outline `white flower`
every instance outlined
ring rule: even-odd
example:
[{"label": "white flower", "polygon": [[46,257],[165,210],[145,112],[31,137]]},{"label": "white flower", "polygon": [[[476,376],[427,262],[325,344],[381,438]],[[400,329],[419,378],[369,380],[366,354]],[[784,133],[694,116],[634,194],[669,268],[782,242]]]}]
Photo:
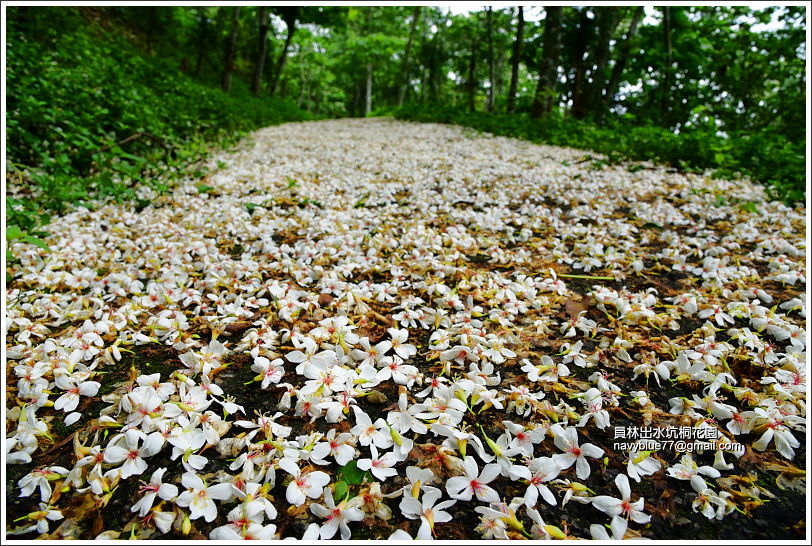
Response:
[{"label": "white flower", "polygon": [[735,509],[735,504],[729,500],[732,495],[725,491],[718,493],[707,487],[703,480],[691,480],[691,485],[697,493],[697,497],[692,503],[692,507],[694,512],[700,511],[707,518],[721,520],[727,514]]},{"label": "white flower", "polygon": [[310,459],[313,463],[326,465],[330,463],[325,459],[328,455],[333,457],[339,466],[344,466],[355,457],[355,449],[350,442],[354,439],[354,435],[347,433],[341,433],[337,435],[336,429],[331,428],[327,433],[323,440],[315,444],[312,450]]},{"label": "white flower", "polygon": [[424,404],[416,404],[408,405],[407,393],[403,392],[399,394],[398,405],[397,411],[390,411],[387,415],[387,422],[401,434],[405,434],[412,430],[418,434],[425,434],[428,430],[425,424],[414,417],[425,409]]},{"label": "white flower", "polygon": [[369,415],[357,406],[353,406],[357,424],[349,431],[358,438],[358,442],[363,446],[367,446],[373,443],[378,447],[384,449],[391,447],[394,442],[389,433],[387,423],[382,418],[378,418],[373,424]]},{"label": "white flower", "polygon": [[602,430],[609,426],[610,422],[610,418],[607,410],[603,409],[603,395],[598,389],[593,387],[584,392],[581,396],[581,402],[585,405],[585,410],[576,426],[581,427],[586,425],[591,417],[594,421],[595,425]]},{"label": "white flower", "polygon": [[702,487],[707,487],[706,483],[700,474],[716,479],[721,476],[720,472],[711,466],[698,466],[689,452],[681,457],[680,462],[666,469],[669,476],[680,480],[690,480],[692,484],[701,484]]},{"label": "white flower", "polygon": [[282,359],[278,358],[271,361],[264,357],[259,356],[254,359],[251,369],[259,374],[255,379],[262,380],[261,389],[267,389],[271,383],[275,384],[279,382],[284,374],[284,363]]},{"label": "white flower", "polygon": [[203,516],[206,522],[212,522],[217,516],[217,509],[213,499],[220,500],[227,500],[231,498],[234,490],[231,483],[222,483],[211,486],[207,486],[199,476],[190,472],[187,472],[182,475],[181,484],[188,489],[180,494],[175,501],[178,506],[190,508],[190,519],[196,519]]},{"label": "white flower", "polygon": [[466,456],[463,463],[465,472],[465,476],[455,476],[448,479],[446,483],[446,490],[451,498],[466,501],[470,501],[474,495],[482,502],[499,502],[499,495],[495,490],[487,485],[489,483],[498,477],[500,473],[500,468],[498,464],[488,464],[484,466],[481,475],[477,464],[473,457]]},{"label": "white flower", "polygon": [[[123,463],[121,467],[121,478],[125,479],[132,475],[142,474],[149,467],[143,458],[155,455],[161,449],[154,442],[148,441],[146,435],[140,431],[133,429],[129,429],[106,447],[104,454],[104,461],[108,463]],[[139,447],[139,442],[143,440],[143,444]]]},{"label": "white flower", "polygon": [[371,458],[359,459],[357,465],[360,470],[369,470],[377,479],[384,481],[389,477],[399,474],[396,470],[391,467],[398,463],[398,459],[394,453],[390,452],[385,453],[382,457],[378,457],[378,450],[374,444],[370,444]]},{"label": "white flower", "polygon": [[405,344],[408,338],[408,329],[403,329],[387,328],[388,331],[392,338],[391,345],[397,355],[406,361],[410,357],[416,354],[417,351],[415,346],[410,344]]},{"label": "white flower", "polygon": [[131,507],[131,512],[139,512],[139,516],[144,517],[151,509],[155,499],[156,495],[165,500],[170,500],[177,496],[178,490],[176,486],[172,484],[162,483],[162,478],[167,469],[165,468],[158,468],[152,475],[149,484],[142,484],[139,489],[144,495],[140,500]]},{"label": "white flower", "polygon": [[634,502],[630,501],[631,492],[628,479],[625,474],[620,474],[615,478],[615,483],[621,494],[620,499],[604,495],[596,496],[592,498],[592,505],[604,512],[612,516],[622,516],[641,524],[648,523],[652,516],[643,513],[644,501],[642,497]]},{"label": "white flower", "polygon": [[24,516],[24,518],[36,522],[34,524],[16,529],[12,531],[5,531],[9,535],[19,535],[35,531],[42,536],[48,533],[49,529],[49,525],[48,521],[57,521],[64,518],[62,511],[53,509],[50,505],[45,502],[39,502],[39,509]]},{"label": "white flower", "polygon": [[286,493],[287,501],[296,506],[299,506],[305,503],[307,496],[314,499],[320,497],[326,486],[330,481],[330,476],[321,471],[315,471],[304,474],[296,463],[289,458],[285,457],[279,460],[279,466],[294,477],[288,486]]},{"label": "white flower", "polygon": [[557,502],[554,496],[546,484],[556,478],[562,469],[551,457],[542,457],[537,459],[532,460],[527,467],[517,465],[513,467],[511,474],[511,478],[521,478],[527,481],[528,487],[524,495],[524,502],[528,507],[532,507],[536,506],[539,495],[549,504],[555,506]]},{"label": "white flower", "polygon": [[84,381],[73,376],[64,374],[60,374],[55,377],[55,381],[58,387],[66,392],[57,399],[54,403],[54,409],[69,412],[73,412],[78,407],[80,396],[92,397],[96,395],[101,385],[98,381]]},{"label": "white flower", "polygon": [[19,480],[17,485],[21,488],[20,496],[25,497],[29,496],[38,486],[42,502],[47,502],[50,498],[53,491],[49,482],[68,475],[70,473],[66,468],[58,466],[48,466],[50,467],[36,468]]},{"label": "white flower", "polygon": [[323,540],[330,539],[340,530],[341,540],[348,540],[351,536],[351,532],[346,522],[360,521],[364,518],[364,514],[357,506],[361,501],[359,497],[355,497],[349,501],[344,499],[336,506],[330,488],[324,489],[324,499],[325,505],[317,504],[312,504],[310,507],[311,512],[324,520],[319,532],[319,537]]},{"label": "white flower", "polygon": [[532,458],[534,454],[534,446],[544,440],[547,430],[545,426],[538,426],[528,429],[521,425],[505,420],[507,421],[503,421],[507,431],[511,434],[512,439],[508,447],[518,449],[524,456]]},{"label": "white flower", "polygon": [[238,527],[234,525],[226,525],[218,527],[212,530],[209,535],[209,540],[228,540],[232,541],[241,540],[271,540],[275,538],[277,526],[274,524],[263,525],[258,523],[251,522]]},{"label": "white flower", "polygon": [[590,524],[590,533],[593,539],[598,540],[611,540],[618,541],[623,539],[628,526],[628,520],[617,516],[613,516],[609,527],[612,533],[610,537],[604,526],[597,524]]},{"label": "white flower", "polygon": [[557,423],[551,426],[550,431],[554,438],[555,445],[566,453],[560,454],[554,454],[553,459],[562,469],[566,469],[576,463],[576,476],[580,479],[586,479],[590,473],[590,467],[586,457],[595,458],[602,456],[604,454],[604,450],[590,443],[579,445],[577,431],[574,427],[563,428],[560,424]]},{"label": "white flower", "polygon": [[651,456],[652,451],[638,451],[635,449],[630,451],[628,460],[627,469],[628,475],[639,483],[641,476],[645,476],[653,474],[659,470],[662,466],[660,462]]},{"label": "white flower", "polygon": [[435,504],[440,499],[442,494],[440,490],[433,488],[423,493],[422,502],[415,497],[405,494],[400,504],[400,509],[403,515],[411,519],[421,518],[421,525],[416,536],[418,540],[431,540],[435,522],[450,522],[452,517],[445,509],[455,504],[457,500],[450,500]]}]

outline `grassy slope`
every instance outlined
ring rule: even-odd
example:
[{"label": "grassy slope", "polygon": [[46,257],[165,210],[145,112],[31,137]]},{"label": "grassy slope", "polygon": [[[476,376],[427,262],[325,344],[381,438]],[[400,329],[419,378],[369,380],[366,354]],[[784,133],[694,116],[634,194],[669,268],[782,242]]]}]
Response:
[{"label": "grassy slope", "polygon": [[139,187],[148,185],[160,191],[166,189],[167,178],[189,174],[212,146],[232,142],[242,132],[282,122],[307,119],[311,116],[283,100],[254,98],[238,80],[231,94],[196,81],[156,55],[150,56],[131,43],[110,22],[87,19],[75,8],[21,8],[8,9],[7,66],[7,178],[10,182],[7,219],[9,225],[33,233],[48,222],[50,211],[63,212],[70,204],[83,203],[95,197],[135,198]]}]

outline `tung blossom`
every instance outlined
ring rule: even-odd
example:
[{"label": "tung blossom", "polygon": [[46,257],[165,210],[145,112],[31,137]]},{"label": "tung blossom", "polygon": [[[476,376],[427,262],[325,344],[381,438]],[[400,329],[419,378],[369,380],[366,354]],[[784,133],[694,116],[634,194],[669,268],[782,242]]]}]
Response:
[{"label": "tung blossom", "polygon": [[217,516],[217,510],[214,500],[228,501],[233,495],[233,486],[229,483],[221,483],[208,487],[198,475],[187,472],[182,475],[181,482],[187,489],[176,498],[176,505],[190,508],[190,519],[196,519],[202,516],[206,522],[212,522]]},{"label": "tung blossom", "polygon": [[452,518],[450,514],[444,510],[455,504],[457,500],[449,500],[441,502],[437,504],[442,495],[441,491],[437,489],[431,489],[424,493],[421,501],[415,497],[405,494],[400,504],[400,508],[403,515],[411,519],[421,519],[421,524],[416,537],[419,540],[431,540],[435,523],[451,521]]},{"label": "tung blossom", "polygon": [[178,493],[178,489],[175,485],[167,483],[162,483],[162,478],[167,469],[165,468],[159,468],[152,474],[149,484],[142,483],[138,490],[143,493],[143,497],[131,507],[131,512],[138,512],[139,516],[143,517],[147,515],[152,507],[156,496],[164,500],[170,500],[176,497]]},{"label": "tung blossom", "polygon": [[615,483],[621,494],[621,498],[616,498],[604,495],[596,496],[591,499],[592,505],[604,512],[612,516],[621,516],[627,519],[631,519],[636,522],[642,524],[648,523],[652,516],[643,513],[644,503],[644,499],[641,498],[634,502],[630,502],[631,492],[628,479],[625,474],[620,474],[615,478]]},{"label": "tung blossom", "polygon": [[555,445],[565,453],[553,455],[553,460],[565,470],[574,464],[576,465],[576,476],[580,479],[586,479],[590,473],[590,468],[586,457],[595,458],[600,457],[604,454],[604,450],[590,443],[579,445],[577,430],[573,427],[563,428],[560,424],[556,423],[550,427],[550,432],[553,436]]},{"label": "tung blossom", "polygon": [[293,476],[293,479],[288,486],[286,492],[286,497],[288,501],[295,506],[300,506],[305,503],[308,497],[315,499],[320,497],[330,480],[330,476],[321,471],[315,471],[303,474],[297,464],[291,458],[283,457],[278,463],[281,468]]},{"label": "tung blossom", "polygon": [[324,489],[324,505],[320,504],[311,504],[310,509],[313,514],[323,519],[323,523],[319,530],[319,537],[323,540],[330,539],[338,532],[340,532],[341,540],[347,540],[352,536],[347,522],[361,521],[364,517],[364,513],[357,507],[362,501],[359,496],[349,500],[345,499],[340,502],[336,506],[330,488]]},{"label": "tung blossom", "polygon": [[500,473],[500,468],[498,464],[489,464],[485,465],[480,473],[476,461],[470,456],[465,456],[463,463],[465,472],[465,476],[455,476],[448,479],[446,483],[446,490],[451,498],[466,501],[470,501],[475,494],[477,499],[483,502],[499,502],[499,495],[495,490],[487,485],[489,483],[498,477]]}]

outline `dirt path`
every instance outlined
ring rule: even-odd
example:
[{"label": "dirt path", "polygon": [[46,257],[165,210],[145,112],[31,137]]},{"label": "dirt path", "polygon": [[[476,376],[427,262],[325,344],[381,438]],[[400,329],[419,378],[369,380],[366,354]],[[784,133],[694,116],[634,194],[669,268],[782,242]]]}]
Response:
[{"label": "dirt path", "polygon": [[[164,196],[141,189],[147,208],[109,204],[57,218],[50,227],[49,251],[18,242],[6,298],[7,404],[6,529],[18,538],[259,538],[341,535],[343,529],[322,518],[319,506],[341,501],[352,538],[380,538],[430,533],[414,505],[455,500],[432,528],[440,539],[589,537],[604,532],[660,539],[800,539],[805,530],[806,270],[805,211],[766,201],[763,188],[745,181],[724,181],[643,164],[608,165],[598,154],[481,135],[457,127],[367,119],[288,124],[258,131],[236,151],[213,157],[206,179],[188,181]],[[475,471],[494,491],[466,501],[459,476]],[[151,490],[139,488],[163,468],[164,488],[142,512],[130,508]],[[618,485],[628,474],[632,505],[620,505]],[[657,437],[658,446],[630,448],[638,433]],[[318,482],[299,496],[295,480]],[[625,507],[613,530],[608,527],[618,506]]]}]

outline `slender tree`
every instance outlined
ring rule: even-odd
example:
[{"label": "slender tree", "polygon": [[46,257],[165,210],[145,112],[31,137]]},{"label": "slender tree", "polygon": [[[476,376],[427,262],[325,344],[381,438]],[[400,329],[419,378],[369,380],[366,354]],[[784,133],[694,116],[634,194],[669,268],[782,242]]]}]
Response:
[{"label": "slender tree", "polygon": [[199,23],[198,32],[197,55],[194,72],[195,76],[199,76],[201,72],[206,52],[209,46],[208,41],[209,19],[207,15],[207,7],[199,7],[198,10]]},{"label": "slender tree", "polygon": [[507,100],[507,113],[511,114],[515,112],[517,87],[518,87],[519,67],[521,55],[523,39],[524,23],[523,7],[518,5],[518,19],[516,33],[511,59],[511,77]]},{"label": "slender tree", "polygon": [[236,6],[232,12],[232,19],[225,57],[222,81],[222,89],[228,92],[231,88],[233,71],[236,52],[236,46],[239,22],[240,6]]},{"label": "slender tree", "polygon": [[638,6],[634,8],[629,28],[619,49],[610,77],[603,94],[603,107],[599,112],[599,121],[608,112],[614,102],[614,97],[618,89],[619,84],[629,57],[633,40],[644,14],[644,6]]},{"label": "slender tree", "polygon": [[287,30],[285,42],[277,60],[275,68],[269,83],[269,95],[274,96],[277,91],[281,77],[282,71],[286,61],[289,48],[296,30],[296,23],[299,17],[300,7],[296,6],[281,6],[274,9],[284,21]]},{"label": "slender tree", "polygon": [[603,104],[602,96],[607,84],[606,72],[609,58],[610,44],[615,30],[620,21],[621,12],[622,8],[609,6],[595,7],[596,13],[596,25],[597,29],[596,40],[590,53],[590,81],[587,86],[583,108],[585,112],[598,116]]},{"label": "slender tree", "polygon": [[558,69],[560,62],[562,25],[561,25],[563,8],[555,6],[545,6],[546,18],[544,32],[544,43],[539,72],[539,79],[534,96],[531,113],[532,117],[538,118],[548,115],[551,111],[556,98],[556,93]]},{"label": "slender tree", "polygon": [[661,95],[661,103],[660,108],[662,121],[664,125],[669,125],[669,105],[672,82],[671,84],[673,57],[671,22],[671,6],[662,6],[662,12],[663,16],[662,25],[666,54],[666,58],[663,73],[663,79]]},{"label": "slender tree", "polygon": [[493,11],[491,6],[486,7],[486,29],[487,51],[488,73],[488,79],[489,83],[487,105],[487,109],[490,113],[494,109],[496,85],[495,79],[495,59],[494,50],[493,27]]},{"label": "slender tree", "polygon": [[466,90],[468,110],[471,112],[475,111],[475,99],[477,83],[476,78],[476,64],[478,53],[478,44],[476,32],[472,32],[470,40],[470,55],[468,65],[468,72],[466,82]]},{"label": "slender tree", "polygon": [[572,29],[575,34],[575,58],[574,73],[571,94],[572,105],[570,111],[571,116],[578,119],[585,117],[587,110],[587,72],[588,68],[587,57],[589,57],[589,47],[593,40],[595,21],[589,16],[591,8],[582,9],[576,28]]},{"label": "slender tree", "polygon": [[252,91],[255,96],[259,96],[264,69],[268,46],[267,41],[267,37],[269,29],[269,23],[268,10],[266,6],[260,6],[258,12],[258,21],[259,31],[257,49],[257,56],[255,60],[252,87]]},{"label": "slender tree", "polygon": [[410,55],[417,24],[422,11],[420,6],[415,6],[412,13],[408,37],[401,65],[398,89],[398,106],[402,106],[405,98],[409,77],[409,71]]}]

